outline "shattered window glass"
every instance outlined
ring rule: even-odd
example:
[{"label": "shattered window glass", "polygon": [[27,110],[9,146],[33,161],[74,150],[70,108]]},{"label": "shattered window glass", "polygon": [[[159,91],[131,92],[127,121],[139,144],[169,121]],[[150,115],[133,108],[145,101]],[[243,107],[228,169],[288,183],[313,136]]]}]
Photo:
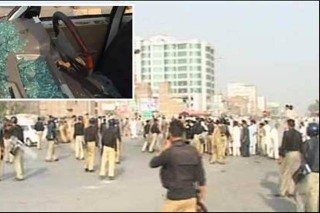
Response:
[{"label": "shattered window glass", "polygon": [[13,24],[8,21],[0,21],[0,97],[5,98],[11,98],[9,91],[8,84],[7,85],[6,63],[8,56],[12,53],[19,53],[26,44],[26,41],[20,39],[19,34],[17,30]]},{"label": "shattered window glass", "polygon": [[[28,98],[64,98],[63,94],[60,88],[57,84],[53,77],[44,57],[40,57],[35,60],[20,60],[17,64],[21,79]],[[9,87],[7,81],[8,72],[11,70],[7,70],[7,60],[9,55],[13,53],[14,54],[23,53],[23,49],[27,42],[28,41],[20,39],[19,33],[14,24],[8,21],[0,21],[0,98],[11,98]]]},{"label": "shattered window glass", "polygon": [[21,79],[27,94],[29,98],[64,98],[63,94],[60,88],[54,80],[46,62],[45,57],[40,57],[35,60],[22,60],[18,62],[18,67],[20,74]]}]

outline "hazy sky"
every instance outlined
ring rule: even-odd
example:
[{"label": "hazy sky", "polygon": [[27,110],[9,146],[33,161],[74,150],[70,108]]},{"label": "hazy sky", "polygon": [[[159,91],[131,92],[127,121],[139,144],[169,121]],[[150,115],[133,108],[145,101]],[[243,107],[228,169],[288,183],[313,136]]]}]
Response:
[{"label": "hazy sky", "polygon": [[209,42],[215,47],[216,67],[216,77],[217,91],[225,91],[228,82],[243,82],[257,85],[259,95],[265,95],[269,101],[275,101],[283,104],[290,103],[297,106],[298,111],[305,111],[308,105],[319,96],[319,2],[135,2],[135,35],[146,37],[157,34],[168,34],[183,39],[198,38]]}]

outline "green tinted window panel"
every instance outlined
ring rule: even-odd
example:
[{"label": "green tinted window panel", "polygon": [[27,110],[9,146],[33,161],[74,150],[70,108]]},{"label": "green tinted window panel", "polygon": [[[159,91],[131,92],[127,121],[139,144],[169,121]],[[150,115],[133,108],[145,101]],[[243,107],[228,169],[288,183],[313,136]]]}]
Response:
[{"label": "green tinted window panel", "polygon": [[19,69],[21,79],[27,94],[29,98],[64,98],[63,94],[60,88],[55,81],[49,69],[44,57],[40,57],[35,60],[22,60],[18,62],[18,71]]},{"label": "green tinted window panel", "polygon": [[13,53],[17,53],[21,51],[24,46],[26,45],[26,41],[21,39],[17,30],[13,24],[7,21],[0,21],[0,97],[5,98],[11,98],[7,82],[6,66],[6,62],[9,55]]}]

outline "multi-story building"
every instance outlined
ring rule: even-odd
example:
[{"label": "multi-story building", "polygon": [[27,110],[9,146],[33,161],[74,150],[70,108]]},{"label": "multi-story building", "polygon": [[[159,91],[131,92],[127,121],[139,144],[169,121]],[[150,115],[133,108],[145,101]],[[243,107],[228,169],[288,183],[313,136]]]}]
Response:
[{"label": "multi-story building", "polygon": [[227,94],[228,98],[238,97],[242,97],[247,99],[248,100],[247,107],[247,114],[256,114],[257,112],[257,91],[256,86],[252,85],[248,85],[244,83],[229,83],[227,86]]},{"label": "multi-story building", "polygon": [[266,110],[266,98],[263,96],[259,96],[257,99],[257,109],[260,111],[258,112],[262,112]]},{"label": "multi-story building", "polygon": [[146,82],[150,83],[154,97],[159,97],[160,83],[169,82],[170,84],[172,96],[184,100],[188,108],[196,110],[211,110],[213,107],[213,101],[212,99],[215,92],[214,54],[214,48],[208,43],[197,39],[191,40],[180,40],[167,36],[160,35],[145,39],[138,38],[135,42],[136,46],[135,66],[137,77],[137,82]]}]

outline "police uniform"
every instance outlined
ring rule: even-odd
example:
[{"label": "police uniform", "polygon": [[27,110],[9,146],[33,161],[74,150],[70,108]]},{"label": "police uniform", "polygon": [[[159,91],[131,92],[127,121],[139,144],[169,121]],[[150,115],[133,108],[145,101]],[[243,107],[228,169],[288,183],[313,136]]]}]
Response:
[{"label": "police uniform", "polygon": [[96,126],[94,125],[96,124],[91,123],[90,126],[85,129],[84,138],[85,138],[86,152],[86,159],[85,170],[91,172],[95,171],[94,170],[95,158],[96,147],[98,140],[98,131]]},{"label": "police uniform", "polygon": [[214,129],[213,136],[213,140],[212,153],[213,153],[211,158],[210,161],[211,164],[215,163],[216,161],[219,163],[225,163],[223,162],[224,154],[224,146],[223,142],[221,138],[221,130],[219,127],[219,123],[216,123],[216,125]]},{"label": "police uniform", "polygon": [[142,152],[145,152],[150,144],[151,136],[150,132],[151,126],[149,119],[144,126],[144,132],[143,137],[144,135],[144,140],[145,140],[142,148]]},{"label": "police uniform", "polygon": [[149,152],[153,152],[154,151],[154,147],[157,145],[159,149],[158,141],[158,137],[160,133],[160,131],[158,123],[155,121],[152,125],[150,130],[151,134],[151,143],[149,148]]},{"label": "police uniform", "polygon": [[112,119],[110,120],[109,121],[109,127],[102,133],[102,137],[101,141],[102,145],[102,154],[100,172],[100,177],[103,178],[108,174],[109,179],[113,179],[115,175],[116,157],[117,142],[118,136],[118,129],[115,125],[115,121]]},{"label": "police uniform", "polygon": [[[15,150],[13,162],[16,174],[16,180],[23,180],[24,178],[24,169],[23,165],[24,161],[24,153],[22,149],[20,148],[19,148]],[[24,136],[22,127],[17,124],[13,125],[10,130],[10,135],[15,137],[19,140],[24,143]]]},{"label": "police uniform", "polygon": [[35,127],[34,129],[36,130],[38,137],[37,145],[37,149],[39,149],[39,151],[42,147],[43,134],[44,128],[43,122],[39,120],[36,122]]},{"label": "police uniform", "polygon": [[211,119],[210,121],[209,119],[208,124],[208,128],[207,143],[207,150],[208,154],[212,155],[213,139],[214,125]]},{"label": "police uniform", "polygon": [[198,152],[202,154],[204,152],[202,143],[201,142],[200,138],[202,133],[203,133],[204,129],[200,122],[201,121],[197,121],[192,128],[193,134],[193,144],[196,148],[198,151]]},{"label": "police uniform", "polygon": [[205,186],[206,182],[201,157],[195,147],[189,145],[184,141],[178,140],[173,142],[171,147],[163,152],[158,156],[153,158],[150,163],[150,167],[153,168],[161,167],[160,176],[161,174],[161,180],[163,187],[167,189],[166,201],[162,209],[162,212],[196,212],[196,208],[197,202],[196,198],[197,194],[196,185],[199,185],[201,187]]},{"label": "police uniform", "polygon": [[[296,198],[297,204],[297,212],[319,212],[319,125],[315,123],[311,123],[308,127],[308,137],[312,137],[304,143],[303,155],[306,163],[310,168],[311,173],[306,176],[301,182],[297,184]],[[310,131],[313,127],[316,132],[311,134],[310,135]]]},{"label": "police uniform", "polygon": [[78,121],[74,126],[74,130],[75,148],[75,155],[76,159],[81,160],[85,159],[84,158],[84,146],[83,148],[84,142],[84,125],[82,121]]},{"label": "police uniform", "polygon": [[56,132],[57,133],[55,121],[52,119],[50,119],[48,123],[46,139],[47,139],[48,145],[46,159],[47,162],[59,161],[58,160],[56,148],[57,136]]},{"label": "police uniform", "polygon": [[290,130],[285,131],[283,137],[282,144],[279,150],[279,153],[283,160],[281,163],[281,169],[280,192],[280,196],[282,196],[293,195],[295,191],[295,184],[293,179],[292,176],[298,169],[300,167],[301,161],[302,148],[303,144],[302,140],[302,136],[298,131],[293,128],[288,129]]}]

